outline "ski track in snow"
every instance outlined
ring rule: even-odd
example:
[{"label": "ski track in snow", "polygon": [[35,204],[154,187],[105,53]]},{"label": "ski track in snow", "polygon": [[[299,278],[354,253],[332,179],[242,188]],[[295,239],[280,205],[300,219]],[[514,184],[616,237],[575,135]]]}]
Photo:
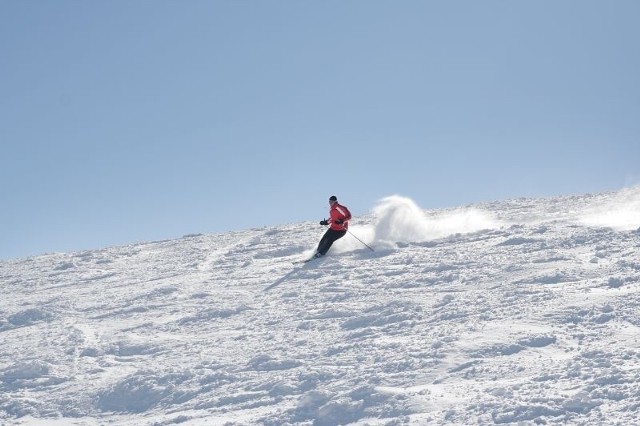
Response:
[{"label": "ski track in snow", "polygon": [[374,254],[348,235],[336,243],[327,257],[302,265],[291,265],[311,252],[322,233],[314,223],[294,224],[215,235],[193,235],[174,240],[0,262],[0,348],[0,420],[3,424],[148,425],[187,424],[271,425],[530,424],[638,424],[640,413],[640,232],[640,187],[611,193],[546,199],[525,199],[481,204],[453,210],[422,211],[402,196],[384,199],[371,216],[353,219],[352,232],[377,249]]}]

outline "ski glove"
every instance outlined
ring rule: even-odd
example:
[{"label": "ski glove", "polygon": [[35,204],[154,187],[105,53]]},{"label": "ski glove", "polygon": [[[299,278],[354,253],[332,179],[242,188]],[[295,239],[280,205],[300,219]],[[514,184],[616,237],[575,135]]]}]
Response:
[{"label": "ski glove", "polygon": [[329,224],[327,220],[322,220],[321,222],[320,220],[320,225],[327,225]]},{"label": "ski glove", "polygon": [[336,224],[340,225],[344,222],[343,221],[342,219],[338,219],[333,222]]}]

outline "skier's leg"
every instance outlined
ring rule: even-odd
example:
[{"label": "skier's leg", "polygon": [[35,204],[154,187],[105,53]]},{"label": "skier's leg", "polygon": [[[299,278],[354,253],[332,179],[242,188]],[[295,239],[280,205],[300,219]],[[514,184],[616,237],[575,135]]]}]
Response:
[{"label": "skier's leg", "polygon": [[339,239],[345,235],[347,231],[336,231],[329,229],[325,234],[322,239],[319,245],[318,251],[321,255],[325,255],[335,241]]},{"label": "skier's leg", "polygon": [[321,255],[325,255],[332,243],[330,239],[330,235],[331,231],[332,230],[328,229],[323,236],[320,241],[317,248],[317,252]]}]

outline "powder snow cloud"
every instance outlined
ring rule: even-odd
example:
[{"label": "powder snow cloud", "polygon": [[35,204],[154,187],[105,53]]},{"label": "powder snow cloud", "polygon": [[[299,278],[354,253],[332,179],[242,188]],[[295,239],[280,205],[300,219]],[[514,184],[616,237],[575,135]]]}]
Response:
[{"label": "powder snow cloud", "polygon": [[587,208],[577,221],[587,226],[604,227],[608,227],[620,231],[625,231],[637,229],[640,225],[640,186],[631,188],[627,188],[613,194],[609,201]]},{"label": "powder snow cloud", "polygon": [[[398,195],[392,195],[379,200],[372,210],[375,220],[373,226],[361,227],[355,226],[350,229],[360,238],[379,247],[387,247],[392,248],[397,242],[422,242],[446,237],[450,235],[470,233],[486,229],[492,229],[502,226],[500,222],[489,213],[477,208],[459,208],[451,210],[441,210],[434,212],[429,212],[422,209],[410,198]],[[358,241],[350,238],[343,238],[337,248],[341,251],[346,251],[358,248]]]}]

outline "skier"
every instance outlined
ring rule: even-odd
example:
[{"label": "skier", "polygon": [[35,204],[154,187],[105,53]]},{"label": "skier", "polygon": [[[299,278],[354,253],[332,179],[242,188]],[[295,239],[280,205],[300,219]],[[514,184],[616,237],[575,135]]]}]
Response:
[{"label": "skier", "polygon": [[332,196],[329,198],[330,210],[330,219],[319,221],[322,226],[331,225],[320,241],[314,258],[320,257],[325,255],[335,241],[341,238],[346,234],[348,227],[348,222],[351,218],[351,214],[347,207],[339,204],[336,196]]}]

